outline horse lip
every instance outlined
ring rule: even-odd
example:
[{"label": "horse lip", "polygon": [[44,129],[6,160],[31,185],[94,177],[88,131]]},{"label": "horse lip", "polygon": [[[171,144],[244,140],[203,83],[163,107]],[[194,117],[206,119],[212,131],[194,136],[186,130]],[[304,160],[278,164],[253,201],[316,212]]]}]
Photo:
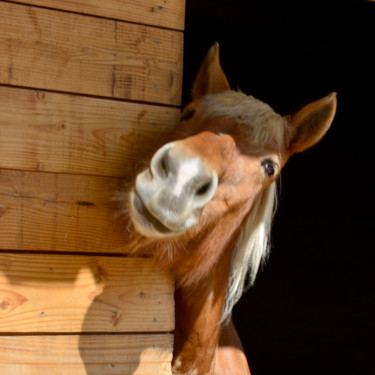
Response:
[{"label": "horse lip", "polygon": [[134,196],[133,203],[134,207],[138,212],[138,213],[144,217],[146,221],[150,224],[159,232],[165,234],[172,233],[173,231],[167,227],[149,211],[147,207],[143,202],[142,198],[141,197],[137,192],[138,191],[134,190]]}]

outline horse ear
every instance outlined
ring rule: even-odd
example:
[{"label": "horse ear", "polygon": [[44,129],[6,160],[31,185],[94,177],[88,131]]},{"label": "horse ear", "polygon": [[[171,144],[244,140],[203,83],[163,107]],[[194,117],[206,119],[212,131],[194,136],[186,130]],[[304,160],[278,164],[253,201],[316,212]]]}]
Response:
[{"label": "horse ear", "polygon": [[301,152],[314,145],[321,140],[330,127],[336,112],[337,102],[336,95],[338,95],[334,92],[321,99],[308,104],[296,113],[287,117],[290,127],[290,134],[288,150],[290,155]]},{"label": "horse ear", "polygon": [[226,77],[221,67],[219,57],[219,45],[216,41],[215,43],[210,49],[204,60],[201,65],[200,69],[194,82],[192,88],[192,98],[195,99],[202,96],[209,94],[213,94],[224,91],[230,90],[230,86]]}]

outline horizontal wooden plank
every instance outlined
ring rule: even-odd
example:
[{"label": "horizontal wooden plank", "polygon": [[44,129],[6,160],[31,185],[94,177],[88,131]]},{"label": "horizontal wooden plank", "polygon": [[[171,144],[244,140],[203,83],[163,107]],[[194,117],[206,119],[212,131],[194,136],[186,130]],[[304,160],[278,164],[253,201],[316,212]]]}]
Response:
[{"label": "horizontal wooden plank", "polygon": [[122,188],[123,180],[115,178],[58,174],[4,170],[0,170],[0,249],[11,250],[39,250],[54,251],[107,252],[127,253],[128,233],[122,222],[115,219],[118,207],[118,203],[112,199]]},{"label": "horizontal wooden plank", "polygon": [[174,330],[174,304],[173,300],[174,286],[172,279],[158,270],[151,258],[138,258],[32,254],[11,254],[1,253],[0,260],[0,332],[34,332],[38,333],[87,332],[166,332]]},{"label": "horizontal wooden plank", "polygon": [[88,375],[157,375],[171,375],[171,366],[173,339],[172,335],[164,335],[101,335],[79,336],[63,336],[1,337],[0,352],[0,373],[15,375]]},{"label": "horizontal wooden plank", "polygon": [[179,119],[179,109],[132,103],[27,89],[0,86],[0,108],[7,108],[0,112],[0,168],[29,170],[125,177],[133,174],[135,163],[143,157],[153,144],[172,129]]},{"label": "horizontal wooden plank", "polygon": [[180,105],[182,82],[183,32],[174,31],[52,10],[5,2],[0,2],[0,12],[2,19],[0,26],[0,83],[21,86],[52,90],[174,105]]},{"label": "horizontal wooden plank", "polygon": [[99,0],[24,0],[20,1],[14,0],[16,2],[46,7],[93,15],[121,20],[180,30],[184,30],[185,4],[185,0],[173,0],[169,1],[163,0],[107,0],[105,1]]}]

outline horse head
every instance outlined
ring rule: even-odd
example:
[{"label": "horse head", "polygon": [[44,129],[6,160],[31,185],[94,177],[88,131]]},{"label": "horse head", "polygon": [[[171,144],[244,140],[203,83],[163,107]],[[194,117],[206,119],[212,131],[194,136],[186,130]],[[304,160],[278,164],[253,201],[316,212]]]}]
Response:
[{"label": "horse head", "polygon": [[131,193],[131,217],[137,231],[146,237],[157,238],[175,237],[186,233],[193,228],[202,229],[210,223],[216,222],[228,213],[237,211],[242,218],[249,212],[259,196],[276,180],[286,162],[292,154],[302,151],[318,142],[328,129],[334,117],[336,106],[336,94],[332,93],[326,97],[310,104],[295,114],[287,116],[282,116],[273,111],[270,106],[251,96],[231,90],[227,79],[220,65],[218,43],[211,48],[202,65],[192,89],[192,100],[182,112],[181,122],[173,134],[173,141],[166,144],[157,151],[152,158],[149,167],[137,176],[134,188]]},{"label": "horse head", "polygon": [[134,185],[130,192],[130,217],[136,230],[140,235],[135,241],[138,247],[150,246],[157,262],[175,277],[178,287],[176,291],[176,322],[173,370],[174,374],[217,374],[227,373],[228,355],[220,347],[233,345],[232,361],[240,370],[235,373],[249,374],[246,360],[236,340],[228,345],[224,337],[236,338],[233,325],[221,325],[230,315],[233,306],[242,294],[248,275],[251,283],[254,279],[261,261],[267,253],[269,235],[275,200],[275,183],[284,165],[293,154],[303,151],[318,142],[330,127],[336,110],[336,93],[331,94],[306,106],[295,114],[284,116],[279,115],[268,105],[244,93],[231,90],[227,79],[220,65],[218,44],[214,44],[202,64],[192,89],[192,100],[182,112],[181,121],[171,136],[171,140],[155,152],[147,168],[137,175]]}]

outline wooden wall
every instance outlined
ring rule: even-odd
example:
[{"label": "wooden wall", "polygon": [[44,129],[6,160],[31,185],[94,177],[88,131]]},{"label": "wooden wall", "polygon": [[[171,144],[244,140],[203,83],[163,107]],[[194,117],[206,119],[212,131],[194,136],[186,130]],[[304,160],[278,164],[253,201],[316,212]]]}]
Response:
[{"label": "wooden wall", "polygon": [[173,280],[158,271],[149,257],[128,258],[124,229],[115,221],[116,205],[113,198],[133,172],[135,164],[151,143],[169,131],[178,121],[182,82],[184,0],[66,0],[25,0],[19,1],[0,1],[0,329],[0,373],[13,375],[104,374],[170,374],[174,323]]}]

